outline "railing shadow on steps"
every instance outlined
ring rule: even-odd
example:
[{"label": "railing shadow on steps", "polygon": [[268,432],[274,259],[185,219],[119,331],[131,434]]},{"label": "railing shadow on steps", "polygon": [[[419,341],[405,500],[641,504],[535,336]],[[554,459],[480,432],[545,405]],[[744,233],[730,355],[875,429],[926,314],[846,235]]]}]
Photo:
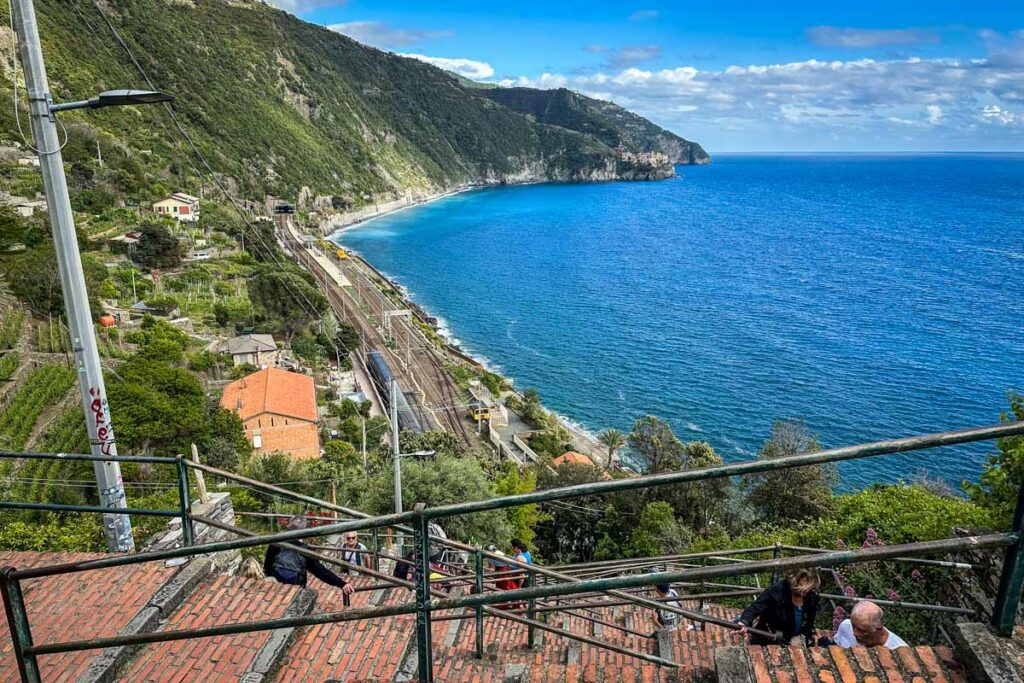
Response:
[{"label": "railing shadow on steps", "polygon": [[[32,683],[40,681],[37,657],[41,655],[315,625],[411,614],[416,614],[417,665],[420,683],[433,681],[431,626],[433,612],[473,609],[477,620],[479,656],[482,613],[527,625],[531,647],[535,628],[607,648],[612,646],[535,621],[538,600],[601,593],[641,606],[674,611],[695,621],[736,628],[730,621],[667,605],[624,591],[664,583],[694,583],[716,578],[748,576],[822,565],[833,566],[956,552],[968,549],[1007,548],[992,620],[998,634],[1011,635],[1024,579],[1024,545],[1021,534],[1024,517],[1024,487],[1020,489],[1011,531],[881,547],[818,552],[761,560],[731,561],[727,564],[664,568],[651,573],[579,579],[571,575],[535,565],[526,565],[502,556],[502,561],[527,573],[527,586],[512,590],[485,592],[482,583],[483,558],[494,556],[470,545],[428,536],[429,521],[478,512],[614,492],[636,490],[976,442],[1024,434],[1024,421],[828,449],[814,453],[570,486],[498,498],[434,507],[418,504],[412,511],[376,517],[184,459],[120,456],[119,461],[177,465],[181,509],[176,511],[139,510],[6,502],[2,507],[62,511],[139,514],[181,517],[184,547],[25,569],[6,567],[0,570],[0,585],[21,680]],[[414,602],[219,626],[34,645],[21,584],[24,580],[284,543],[354,531],[389,527],[413,535],[414,582],[400,582],[375,570],[362,572],[391,584],[415,589]],[[218,526],[213,520],[193,517],[189,503],[188,468],[247,484],[298,501],[353,517],[353,519],[312,528],[261,535],[231,527],[243,538],[192,546],[194,522]],[[431,587],[429,563],[431,541],[474,554],[476,570],[474,594],[454,598]],[[91,455],[0,453],[0,457],[32,457],[97,460]],[[502,603],[525,603],[527,617],[489,606]],[[645,653],[625,651],[632,656],[672,667],[674,663]],[[558,581],[536,586],[533,578],[539,576]]]}]

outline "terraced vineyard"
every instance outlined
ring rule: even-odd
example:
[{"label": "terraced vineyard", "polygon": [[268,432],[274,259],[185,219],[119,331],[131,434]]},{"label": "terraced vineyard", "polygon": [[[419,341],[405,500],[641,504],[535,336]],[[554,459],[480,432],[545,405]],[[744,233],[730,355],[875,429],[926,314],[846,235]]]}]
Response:
[{"label": "terraced vineyard", "polygon": [[47,365],[34,370],[27,377],[24,383],[17,390],[0,414],[0,446],[7,450],[22,450],[39,416],[47,406],[63,397],[73,383],[75,376],[71,368],[61,365]]},{"label": "terraced vineyard", "polygon": [[15,308],[6,315],[0,323],[0,349],[9,349],[14,348],[20,336],[22,326],[25,316],[24,310],[20,308]]},{"label": "terraced vineyard", "polygon": [[[80,504],[84,502],[82,490],[92,488],[92,467],[90,463],[54,460],[26,460],[10,483],[6,496],[9,500],[38,503],[43,502],[73,504]],[[88,442],[81,405],[76,404],[68,407],[49,427],[33,450],[44,452],[88,453]],[[45,518],[45,513],[25,512],[18,515],[27,521],[39,521]]]},{"label": "terraced vineyard", "polygon": [[10,351],[0,356],[0,381],[9,380],[17,368],[19,363],[19,357],[17,353],[18,352]]},{"label": "terraced vineyard", "polygon": [[44,353],[65,353],[70,352],[71,348],[70,338],[66,329],[59,319],[49,318],[37,325],[37,350]]},{"label": "terraced vineyard", "polygon": [[49,427],[40,439],[37,450],[43,452],[88,453],[88,440],[86,432],[82,407],[77,403],[68,407],[61,414]]}]

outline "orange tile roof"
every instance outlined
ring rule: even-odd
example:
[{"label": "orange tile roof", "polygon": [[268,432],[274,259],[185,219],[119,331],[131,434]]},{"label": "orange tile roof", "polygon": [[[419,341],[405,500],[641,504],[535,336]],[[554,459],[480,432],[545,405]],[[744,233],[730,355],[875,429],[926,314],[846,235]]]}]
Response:
[{"label": "orange tile roof", "polygon": [[271,367],[251,374],[226,386],[219,404],[225,409],[237,413],[243,421],[260,414],[271,413],[316,422],[318,418],[315,389],[313,377]]},{"label": "orange tile roof", "polygon": [[588,457],[579,453],[571,451],[567,451],[567,452],[553,460],[553,464],[556,466],[566,463],[580,465],[595,466],[595,463]]}]

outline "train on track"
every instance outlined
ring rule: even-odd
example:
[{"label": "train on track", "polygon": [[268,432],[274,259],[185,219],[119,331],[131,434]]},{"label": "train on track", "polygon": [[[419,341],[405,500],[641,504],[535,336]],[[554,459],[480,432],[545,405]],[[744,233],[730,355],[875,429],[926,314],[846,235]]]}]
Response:
[{"label": "train on track", "polygon": [[[390,411],[391,391],[391,382],[393,375],[385,359],[380,351],[370,351],[367,355],[367,369],[380,397],[388,411]],[[412,431],[416,433],[421,433],[425,431],[400,386],[397,395],[397,409],[399,429],[403,431]]]}]

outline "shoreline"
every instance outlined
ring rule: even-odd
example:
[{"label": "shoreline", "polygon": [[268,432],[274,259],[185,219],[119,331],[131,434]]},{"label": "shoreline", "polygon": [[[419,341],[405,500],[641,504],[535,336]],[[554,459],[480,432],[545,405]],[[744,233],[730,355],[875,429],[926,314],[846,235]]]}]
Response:
[{"label": "shoreline", "polygon": [[[490,360],[474,351],[464,348],[446,318],[414,300],[409,290],[398,282],[395,277],[379,269],[361,254],[355,251],[354,255],[395,292],[408,307],[426,317],[423,321],[430,326],[445,343],[445,351],[485,371],[498,375],[509,382],[513,393],[521,397],[515,378],[497,369]],[[569,433],[573,449],[588,456],[599,469],[608,470],[603,464],[606,460],[596,434],[571,417],[541,405],[543,409],[557,418],[560,423]],[[333,239],[349,231],[362,227],[376,219],[463,193],[489,187],[485,185],[464,187],[435,194],[419,201],[407,202],[367,216],[352,217],[350,221],[332,231],[324,237],[336,244]],[[621,468],[625,463],[617,457],[617,467]],[[431,323],[442,320],[444,324]]]},{"label": "shoreline", "polygon": [[481,186],[465,186],[425,195],[419,195],[414,198],[405,197],[383,203],[384,209],[375,208],[372,213],[367,214],[365,209],[337,214],[321,222],[319,226],[324,237],[329,240],[333,237],[361,226],[380,218],[398,213],[405,210],[425,205],[466,192],[481,188]]}]

